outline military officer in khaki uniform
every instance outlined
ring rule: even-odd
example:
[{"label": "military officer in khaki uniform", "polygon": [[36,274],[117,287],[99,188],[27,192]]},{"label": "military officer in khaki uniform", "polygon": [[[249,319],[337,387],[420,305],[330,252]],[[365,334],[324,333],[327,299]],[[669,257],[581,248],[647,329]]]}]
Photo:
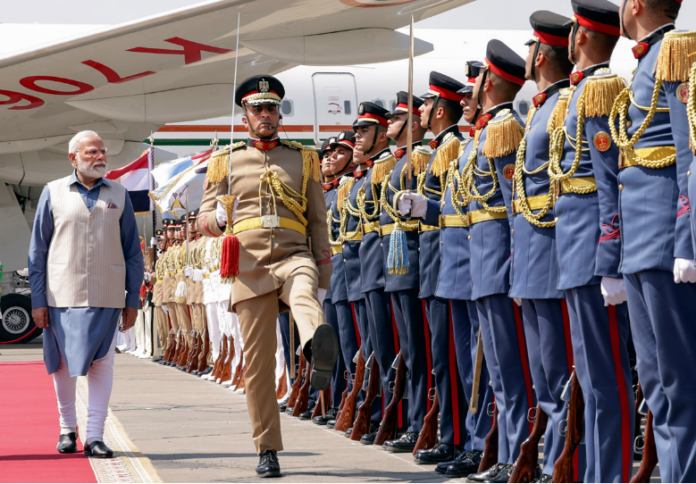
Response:
[{"label": "military officer in khaki uniform", "polygon": [[[338,357],[338,341],[333,328],[326,323],[322,302],[330,283],[332,267],[318,157],[315,150],[304,150],[300,144],[279,140],[277,133],[280,122],[279,106],[284,95],[284,86],[273,76],[254,76],[242,82],[236,90],[235,101],[243,110],[243,122],[248,131],[249,139],[213,155],[209,164],[198,224],[204,235],[216,237],[222,235],[226,224],[230,223],[239,243],[239,274],[232,286],[230,309],[237,313],[245,346],[247,403],[253,428],[253,439],[260,457],[257,474],[264,477],[281,475],[276,452],[283,449],[275,387],[276,322],[279,312],[291,309],[298,328],[303,352],[311,365],[310,382],[316,390],[329,388],[333,369]],[[216,197],[232,194],[239,202],[230,220]]]},{"label": "military officer in khaki uniform", "polygon": [[165,237],[162,230],[157,230],[155,234],[157,241],[157,249],[158,257],[154,265],[154,282],[152,291],[153,295],[152,302],[155,308],[155,320],[159,338],[160,348],[159,355],[152,360],[158,362],[162,361],[167,349],[167,340],[169,332],[169,325],[167,320],[167,316],[162,307],[163,301],[163,279],[165,271],[164,268],[167,259],[163,259],[165,246]]},{"label": "military officer in khaki uniform", "polygon": [[176,272],[175,261],[175,228],[173,219],[166,219],[162,221],[167,235],[165,245],[165,252],[161,259],[163,266],[162,288],[163,296],[162,303],[163,309],[167,308],[165,312],[168,314],[171,327],[168,346],[169,350],[161,363],[168,366],[173,366],[181,338],[181,334],[178,321],[174,299],[176,284],[174,276]]}]

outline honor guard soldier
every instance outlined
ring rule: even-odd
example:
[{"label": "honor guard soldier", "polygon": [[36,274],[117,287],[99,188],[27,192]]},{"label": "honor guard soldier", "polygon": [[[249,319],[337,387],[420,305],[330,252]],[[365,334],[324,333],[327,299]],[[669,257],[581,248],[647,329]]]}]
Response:
[{"label": "honor guard soldier", "polygon": [[167,353],[161,363],[167,366],[174,366],[174,356],[180,351],[182,336],[178,321],[174,297],[175,299],[176,282],[174,277],[176,273],[175,260],[176,245],[175,247],[176,236],[175,221],[172,219],[163,219],[163,225],[167,235],[166,240],[165,253],[163,257],[163,268],[164,272],[163,281],[163,302],[162,306],[165,310],[168,316],[171,327]]},{"label": "honor guard soldier", "polygon": [[587,464],[584,482],[627,482],[630,477],[633,450],[634,406],[632,398],[632,382],[627,346],[629,334],[624,284],[620,274],[621,238],[618,211],[619,186],[617,182],[619,151],[611,139],[609,117],[615,98],[624,87],[623,80],[609,71],[609,61],[619,36],[619,8],[607,0],[571,0],[574,13],[569,50],[570,58],[577,70],[570,76],[571,88],[564,122],[553,130],[549,164],[549,176],[558,198],[554,206],[557,255],[559,267],[558,289],[565,292],[570,322],[576,375],[583,393],[585,408],[584,424]]},{"label": "honor guard soldier", "polygon": [[165,271],[166,259],[163,260],[165,245],[165,236],[163,230],[155,230],[155,237],[157,241],[157,259],[154,267],[155,277],[155,281],[153,285],[153,305],[155,309],[155,320],[157,327],[160,349],[159,355],[152,361],[158,363],[163,360],[167,350],[167,343],[169,332],[169,326],[166,314],[162,307],[163,303],[163,279]]},{"label": "honor guard soldier", "polygon": [[[403,363],[404,372],[394,374],[393,383],[388,384],[390,393],[397,385],[405,387],[403,398],[399,404],[401,408],[392,410],[401,418],[393,428],[412,434],[416,437],[421,431],[426,410],[426,400],[429,376],[427,340],[424,336],[425,323],[421,301],[418,297],[419,285],[419,248],[418,221],[413,221],[401,216],[395,203],[397,193],[415,188],[417,184],[417,178],[426,168],[432,152],[421,144],[428,129],[421,127],[420,108],[424,101],[420,97],[412,96],[412,126],[408,127],[408,92],[397,92],[397,103],[393,111],[388,114],[388,127],[387,134],[397,147],[394,155],[396,162],[389,176],[384,179],[380,193],[381,206],[380,225],[383,255],[386,264],[385,281],[385,292],[390,295],[399,346],[399,364]],[[407,140],[409,128],[412,134],[411,181],[408,180]],[[395,439],[396,435],[384,435],[388,439]]]},{"label": "honor guard soldier", "polygon": [[522,137],[523,123],[513,108],[514,98],[525,82],[524,61],[507,46],[498,40],[492,40],[488,43],[484,68],[477,79],[473,94],[483,113],[476,122],[474,140],[462,177],[462,182],[466,189],[470,227],[470,262],[472,291],[471,298],[476,301],[483,347],[495,397],[499,439],[497,464],[482,473],[469,475],[468,479],[478,482],[507,482],[519,452],[521,443],[528,437],[531,425],[527,420],[528,410],[535,404],[528,364],[522,323],[519,308],[508,296],[510,279],[509,275],[512,244],[508,218],[511,212],[512,181],[517,148]]},{"label": "honor guard soldier", "polygon": [[176,270],[175,279],[176,283],[175,300],[175,305],[180,327],[183,333],[184,345],[176,362],[176,368],[182,371],[187,371],[187,363],[193,349],[194,338],[191,317],[187,302],[187,281],[185,269],[188,265],[187,236],[186,224],[187,222],[187,216],[185,212],[179,219],[175,221],[177,234],[176,257]]},{"label": "honor guard soldier", "polygon": [[[465,399],[456,364],[455,347],[452,333],[450,308],[447,301],[435,296],[440,269],[440,216],[441,202],[446,186],[447,171],[451,163],[457,159],[463,137],[459,131],[458,124],[463,112],[460,102],[464,96],[457,92],[464,87],[462,83],[434,70],[430,75],[428,93],[423,96],[424,102],[419,109],[421,116],[421,126],[431,131],[436,137],[429,144],[433,151],[427,166],[418,177],[417,192],[404,193],[397,202],[402,216],[409,215],[420,220],[419,233],[420,252],[419,256],[420,296],[424,303],[430,335],[426,334],[426,339],[430,339],[428,364],[434,375],[434,385],[440,408],[440,442],[432,449],[419,450],[416,454],[416,459],[425,462],[435,462],[452,461],[462,450],[466,438],[465,415],[460,413],[460,405]],[[410,437],[407,433],[400,443],[393,444],[396,448],[408,446]]]},{"label": "honor guard soldier", "polygon": [[[472,399],[474,368],[478,350],[479,320],[475,301],[470,298],[472,293],[470,271],[469,223],[466,192],[462,182],[462,174],[473,146],[473,136],[470,131],[471,139],[462,142],[459,159],[449,166],[440,222],[441,265],[436,292],[436,296],[448,301],[452,315],[452,334],[459,377],[464,393],[458,402],[461,416],[465,416],[465,424],[467,432],[465,451],[454,460],[439,463],[436,472],[452,477],[465,477],[478,471],[485,448],[485,440],[491,428],[491,419],[486,413],[493,400],[493,390],[488,383],[490,379],[484,358],[480,367],[478,394],[478,411],[474,413],[469,412],[469,403]],[[464,119],[469,125],[473,125],[477,111],[477,103],[473,96],[473,87],[483,64],[479,62],[471,62],[466,65],[468,80],[464,87],[457,92],[464,97],[460,103],[464,112]],[[450,377],[457,374],[452,372]]]},{"label": "honor guard soldier", "polygon": [[642,390],[653,417],[653,427],[662,480],[666,482],[691,482],[696,480],[696,436],[693,431],[696,426],[696,388],[693,383],[696,376],[696,331],[693,324],[696,311],[696,272],[689,220],[688,174],[692,159],[689,143],[687,112],[689,70],[696,57],[696,32],[676,31],[674,24],[681,6],[681,0],[623,0],[621,8],[623,34],[638,43],[632,49],[638,63],[631,83],[616,99],[609,123],[614,144],[620,149],[618,182],[622,248],[620,269],[625,281],[632,333],[637,354],[638,372]]},{"label": "honor guard soldier", "polygon": [[[555,193],[551,188],[547,170],[549,156],[550,134],[557,125],[561,127],[567,106],[569,79],[573,66],[568,57],[570,27],[566,25],[570,19],[548,11],[536,11],[529,19],[534,30],[532,39],[527,43],[529,50],[526,65],[526,78],[536,83],[539,93],[533,99],[534,104],[528,115],[523,139],[519,149],[514,171],[513,216],[511,226],[514,233],[514,255],[512,259],[510,296],[521,302],[523,321],[531,373],[538,404],[535,418],[548,418],[544,440],[544,453],[541,482],[551,482],[555,463],[564,447],[564,440],[558,431],[566,419],[566,405],[562,397],[563,390],[572,373],[573,353],[563,292],[556,288],[559,270],[556,257],[553,206]],[[525,463],[527,456],[520,456]]]},{"label": "honor guard soldier", "polygon": [[[325,206],[321,189],[319,160],[314,150],[306,150],[296,143],[280,141],[277,135],[279,124],[279,106],[284,95],[284,87],[275,77],[262,75],[249,78],[239,85],[234,100],[243,110],[243,122],[250,138],[214,154],[209,163],[198,223],[202,231],[214,237],[222,236],[228,226],[222,246],[221,276],[233,281],[229,308],[237,313],[244,342],[246,396],[256,449],[261,458],[256,473],[264,477],[281,475],[276,452],[282,450],[279,409],[275,397],[275,379],[276,323],[279,312],[290,309],[298,326],[303,352],[311,367],[310,380],[314,389],[323,390],[329,387],[338,352],[338,343],[333,329],[326,323],[321,304],[330,280],[331,260],[327,234]],[[217,198],[223,196],[224,206]]]},{"label": "honor guard soldier", "polygon": [[[364,102],[359,105],[358,118],[353,124],[355,151],[360,153],[359,165],[353,175],[354,181],[344,186],[348,195],[342,201],[342,209],[346,222],[340,236],[343,243],[343,254],[349,297],[355,309],[361,355],[366,369],[383,366],[381,354],[392,357],[388,367],[394,361],[394,341],[385,341],[384,332],[390,317],[390,308],[384,294],[384,266],[379,229],[379,193],[381,182],[394,165],[394,158],[389,148],[389,140],[386,135],[387,122],[385,109],[371,102]],[[371,444],[382,417],[382,407],[381,396],[372,401],[371,419],[363,443]],[[351,436],[353,431],[349,428],[345,436]],[[359,361],[356,373],[361,374]],[[356,386],[362,382],[355,381]],[[369,376],[366,370],[363,375]]]}]

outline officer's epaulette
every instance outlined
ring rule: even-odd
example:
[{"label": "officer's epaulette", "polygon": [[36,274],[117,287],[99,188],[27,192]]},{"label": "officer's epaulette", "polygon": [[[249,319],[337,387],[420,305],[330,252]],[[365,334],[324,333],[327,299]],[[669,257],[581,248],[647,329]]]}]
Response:
[{"label": "officer's epaulette", "polygon": [[319,182],[321,178],[321,169],[319,157],[315,149],[307,148],[305,146],[298,142],[286,140],[281,140],[281,144],[290,148],[301,151],[304,163],[309,163],[310,174],[313,181]]},{"label": "officer's epaulette", "polygon": [[412,159],[411,157],[412,164],[413,174],[417,176],[424,172],[427,168],[430,159],[433,153],[425,146],[419,146],[412,150]]},{"label": "officer's epaulette", "polygon": [[684,82],[688,81],[690,68],[692,64],[696,59],[696,31],[672,31],[665,34],[661,46],[655,68],[655,75],[656,79],[668,82]]},{"label": "officer's epaulette", "polygon": [[[206,186],[215,183],[219,183],[225,179],[228,175],[229,169],[229,160],[230,146],[216,151],[211,154],[206,173],[207,182]],[[234,151],[246,145],[246,141],[239,141],[230,147]]]},{"label": "officer's epaulette", "polygon": [[608,68],[603,68],[595,71],[595,74],[587,78],[585,85],[583,94],[584,102],[584,115],[587,117],[594,117],[609,116],[613,108],[614,102],[619,95],[626,87],[624,80],[616,74],[611,72]]},{"label": "officer's epaulette", "polygon": [[459,139],[450,132],[446,134],[441,144],[437,148],[436,155],[429,172],[438,177],[446,174],[450,164],[453,160],[458,158],[461,143]]},{"label": "officer's epaulette", "polygon": [[504,109],[497,114],[495,118],[488,123],[486,130],[486,138],[482,154],[488,158],[500,158],[516,151],[523,137],[524,129],[517,120],[509,109]]},{"label": "officer's epaulette", "polygon": [[336,201],[339,212],[342,211],[344,199],[348,197],[351,189],[356,179],[352,176],[343,176],[340,181],[339,186],[337,192],[337,201]]},{"label": "officer's epaulette", "polygon": [[371,183],[380,185],[386,177],[390,174],[396,163],[396,159],[390,151],[386,151],[375,161],[372,170]]},{"label": "officer's epaulette", "polygon": [[572,94],[572,91],[568,88],[564,88],[559,91],[559,97],[556,105],[549,118],[547,125],[547,132],[550,133],[557,128],[561,127],[564,125],[566,114]]}]

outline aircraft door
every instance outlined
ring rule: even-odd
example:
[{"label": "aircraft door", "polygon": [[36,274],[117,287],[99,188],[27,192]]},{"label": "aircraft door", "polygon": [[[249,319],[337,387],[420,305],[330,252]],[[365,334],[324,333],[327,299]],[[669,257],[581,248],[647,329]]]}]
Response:
[{"label": "aircraft door", "polygon": [[357,86],[353,74],[342,72],[333,73],[325,72],[318,72],[313,74],[312,79],[314,98],[314,142],[319,145],[328,137],[335,134],[339,131],[350,128],[357,117]]}]

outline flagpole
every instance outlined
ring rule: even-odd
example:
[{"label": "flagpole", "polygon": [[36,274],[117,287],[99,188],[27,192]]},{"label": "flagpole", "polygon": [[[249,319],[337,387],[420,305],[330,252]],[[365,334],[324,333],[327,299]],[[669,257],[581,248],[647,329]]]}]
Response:
[{"label": "flagpole", "polygon": [[[150,143],[148,158],[148,173],[150,192],[154,191],[154,180],[152,176],[152,171],[154,167],[154,137],[152,131],[149,139]],[[155,356],[155,346],[156,344],[154,336],[154,320],[155,316],[153,308],[149,308],[151,316],[150,320],[151,320],[150,330],[151,336],[151,354],[154,359]],[[152,198],[150,198],[150,211],[152,215],[153,234],[153,238],[156,230],[157,219],[156,210],[154,210],[154,204]],[[153,247],[152,272],[154,272],[157,259],[157,244]],[[153,289],[155,284],[151,282]]]},{"label": "flagpole", "polygon": [[186,189],[186,197],[185,218],[186,240],[187,263],[188,264],[185,265],[190,266],[190,256],[189,239],[188,216],[189,198],[188,193],[188,189]]}]

